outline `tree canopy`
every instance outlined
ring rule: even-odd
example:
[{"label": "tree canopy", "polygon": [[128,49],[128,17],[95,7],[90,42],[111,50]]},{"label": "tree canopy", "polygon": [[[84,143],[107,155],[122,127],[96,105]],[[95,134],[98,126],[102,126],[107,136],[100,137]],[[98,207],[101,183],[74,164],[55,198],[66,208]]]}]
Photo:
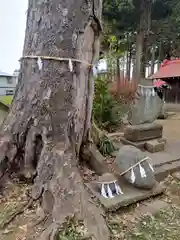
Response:
[{"label": "tree canopy", "polygon": [[[152,58],[152,48],[154,49],[155,59],[161,61],[165,58],[169,56],[179,57],[180,53],[179,44],[180,36],[179,32],[180,24],[180,2],[177,0],[156,0],[150,1],[136,0],[104,0],[103,5],[104,33],[105,31],[104,38],[102,43],[106,50],[107,46],[113,35],[117,40],[117,44],[121,51],[129,51],[129,45],[131,45],[131,50],[135,56],[137,45],[137,34],[139,34],[140,27],[144,34],[143,41],[144,42],[140,43],[145,45],[145,53],[142,46],[142,51],[145,56],[145,60],[141,59],[141,64],[147,64]],[[142,9],[141,4],[145,4]],[[122,45],[122,42],[126,44]]]}]

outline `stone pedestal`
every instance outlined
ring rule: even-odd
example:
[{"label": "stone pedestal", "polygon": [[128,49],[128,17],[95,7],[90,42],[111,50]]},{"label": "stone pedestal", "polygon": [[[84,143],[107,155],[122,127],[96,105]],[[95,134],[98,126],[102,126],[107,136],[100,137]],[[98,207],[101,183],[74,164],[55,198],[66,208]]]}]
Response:
[{"label": "stone pedestal", "polygon": [[159,152],[165,150],[165,146],[166,140],[163,141],[163,139],[154,139],[156,140],[151,140],[145,143],[145,146],[144,146],[147,151],[151,153]]},{"label": "stone pedestal", "polygon": [[127,145],[131,145],[136,147],[142,150],[146,150],[152,153],[154,152],[163,151],[165,147],[165,142],[167,142],[163,139],[162,138],[163,131],[163,127],[161,124],[153,123],[145,123],[147,124],[133,125],[129,125],[126,129],[124,133],[124,137],[121,140],[123,144]]},{"label": "stone pedestal", "polygon": [[95,195],[100,202],[106,212],[114,212],[121,208],[125,207],[132,204],[136,203],[136,202],[144,200],[154,196],[162,194],[164,192],[165,188],[163,185],[156,182],[155,186],[152,189],[148,190],[142,189],[138,189],[127,183],[121,179],[122,180],[118,182],[124,194],[119,195],[111,199],[107,198],[107,199],[102,196],[101,195],[99,192],[96,187],[96,183],[92,182],[86,184],[86,185],[93,194],[94,195]]},{"label": "stone pedestal", "polygon": [[161,138],[162,136],[163,126],[161,124],[153,123],[147,123],[149,124],[144,124],[128,126],[125,130],[124,135],[125,138],[130,141],[135,142],[150,140],[157,138]]}]

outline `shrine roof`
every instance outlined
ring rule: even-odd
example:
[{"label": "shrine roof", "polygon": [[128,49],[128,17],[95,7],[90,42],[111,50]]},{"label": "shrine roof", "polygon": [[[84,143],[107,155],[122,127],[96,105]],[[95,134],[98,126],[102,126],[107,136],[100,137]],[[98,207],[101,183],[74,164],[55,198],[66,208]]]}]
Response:
[{"label": "shrine roof", "polygon": [[160,68],[156,73],[149,77],[149,79],[162,79],[169,78],[180,77],[180,59],[177,59],[173,60],[164,60],[164,62],[162,63]]}]

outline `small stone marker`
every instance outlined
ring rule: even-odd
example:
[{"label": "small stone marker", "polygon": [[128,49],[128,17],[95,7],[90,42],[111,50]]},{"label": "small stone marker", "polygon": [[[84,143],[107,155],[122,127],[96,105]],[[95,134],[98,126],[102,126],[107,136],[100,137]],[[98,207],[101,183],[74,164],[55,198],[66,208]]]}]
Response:
[{"label": "small stone marker", "polygon": [[145,148],[148,152],[152,153],[159,152],[165,150],[165,142],[161,141],[159,141],[155,139],[156,140],[152,140],[145,143]]},{"label": "small stone marker", "polygon": [[118,172],[123,172],[130,168],[141,160],[146,158],[148,159],[144,161],[134,167],[122,176],[125,179],[136,187],[140,188],[149,189],[153,188],[153,187],[155,183],[155,177],[154,170],[151,163],[151,159],[144,155],[144,153],[139,149],[135,147],[128,145],[121,147],[117,155],[115,160],[118,167]]},{"label": "small stone marker", "polygon": [[135,100],[135,104],[133,105],[131,110],[129,113],[128,119],[129,123],[133,125],[137,125],[145,123],[151,123],[156,120],[159,115],[160,115],[163,104],[163,100],[159,97],[155,91],[153,86],[145,86],[139,85],[138,88],[137,92],[139,97]]},{"label": "small stone marker", "polygon": [[124,137],[121,138],[121,142],[126,145],[131,145],[137,147],[142,150],[148,149],[151,153],[159,151],[164,150],[164,144],[162,143],[146,145],[145,149],[145,145],[149,140],[158,139],[162,138],[163,131],[163,127],[161,124],[153,123],[156,120],[160,113],[163,105],[163,101],[157,94],[154,89],[154,86],[145,86],[139,84],[137,92],[138,97],[136,98],[135,103],[132,107],[129,113],[128,119],[130,126],[126,127],[124,134]]}]

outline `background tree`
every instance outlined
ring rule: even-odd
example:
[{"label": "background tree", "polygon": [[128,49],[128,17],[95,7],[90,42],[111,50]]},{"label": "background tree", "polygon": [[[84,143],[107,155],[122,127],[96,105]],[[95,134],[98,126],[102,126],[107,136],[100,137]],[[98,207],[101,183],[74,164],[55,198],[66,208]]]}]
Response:
[{"label": "background tree", "polygon": [[[169,0],[165,1],[161,0],[151,0],[147,1],[139,0],[132,0],[114,1],[104,0],[103,16],[105,23],[105,31],[108,25],[108,33],[103,37],[106,39],[102,43],[107,42],[108,36],[116,36],[117,42],[126,41],[126,47],[122,50],[127,53],[127,64],[133,63],[134,67],[133,79],[145,78],[145,69],[151,65],[151,72],[155,71],[154,70],[155,63],[160,62],[168,55],[178,56],[179,49],[178,48],[179,36],[178,32],[179,26],[179,17],[180,7],[179,1],[175,0]],[[127,75],[129,75],[129,70],[127,66]],[[130,55],[131,60],[128,59]],[[106,51],[107,49],[107,43],[106,45]]]}]

